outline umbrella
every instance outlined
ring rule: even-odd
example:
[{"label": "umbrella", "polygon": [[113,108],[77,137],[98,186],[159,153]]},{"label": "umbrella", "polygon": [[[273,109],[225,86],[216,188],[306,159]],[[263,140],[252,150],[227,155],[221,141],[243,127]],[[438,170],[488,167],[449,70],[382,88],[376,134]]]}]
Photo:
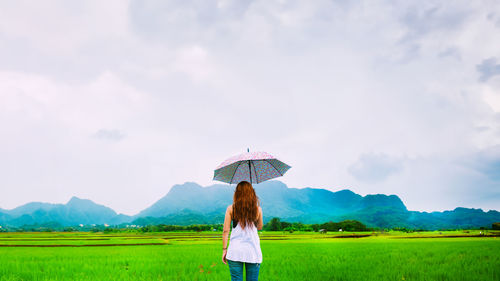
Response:
[{"label": "umbrella", "polygon": [[264,181],[278,177],[283,176],[287,170],[292,167],[277,159],[269,153],[263,152],[247,152],[230,158],[221,163],[214,171],[214,180],[216,180],[232,184],[242,181],[247,181],[251,183],[260,183]]}]

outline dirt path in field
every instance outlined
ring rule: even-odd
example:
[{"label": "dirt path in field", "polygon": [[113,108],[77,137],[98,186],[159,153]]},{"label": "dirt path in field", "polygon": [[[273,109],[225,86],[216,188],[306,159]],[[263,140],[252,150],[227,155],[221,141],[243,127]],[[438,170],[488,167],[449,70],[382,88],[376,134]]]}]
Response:
[{"label": "dirt path in field", "polygon": [[170,245],[167,243],[135,243],[133,244],[96,244],[76,245],[65,244],[55,245],[18,245],[20,244],[14,245],[0,245],[0,247],[49,247],[47,248],[54,247],[99,247],[120,246],[141,246],[162,245]]},{"label": "dirt path in field", "polygon": [[448,235],[428,236],[408,236],[396,237],[398,236],[391,237],[389,238],[400,239],[405,239],[424,238],[474,238],[485,238],[492,237],[490,238],[500,237],[500,235],[499,234],[495,234],[491,235],[492,234],[488,235]]},{"label": "dirt path in field", "polygon": [[364,234],[362,235],[344,235],[328,237],[329,238],[360,238],[373,236],[370,234]]},{"label": "dirt path in field", "polygon": [[91,239],[83,238],[0,238],[0,241],[86,241],[93,240],[91,241],[98,240],[110,240],[110,238],[89,238]]}]

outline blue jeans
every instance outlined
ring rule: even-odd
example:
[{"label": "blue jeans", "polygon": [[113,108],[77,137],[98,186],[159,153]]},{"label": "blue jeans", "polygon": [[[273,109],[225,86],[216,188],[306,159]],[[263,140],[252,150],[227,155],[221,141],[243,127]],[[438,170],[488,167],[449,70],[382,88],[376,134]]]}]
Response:
[{"label": "blue jeans", "polygon": [[231,281],[243,281],[243,265],[245,265],[246,273],[246,281],[258,281],[258,277],[260,266],[260,264],[256,263],[248,263],[235,261],[227,260],[229,266],[231,277]]}]

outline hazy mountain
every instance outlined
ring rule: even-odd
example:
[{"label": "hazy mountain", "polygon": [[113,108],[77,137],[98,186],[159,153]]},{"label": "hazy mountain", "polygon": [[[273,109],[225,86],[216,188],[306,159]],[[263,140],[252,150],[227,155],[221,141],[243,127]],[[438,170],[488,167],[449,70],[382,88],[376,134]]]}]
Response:
[{"label": "hazy mountain", "polygon": [[128,216],[122,215],[117,215],[116,212],[109,208],[95,203],[90,200],[73,197],[65,204],[53,204],[37,202],[28,203],[11,210],[2,210],[0,214],[0,223],[15,226],[38,224],[52,222],[56,222],[64,226],[84,224],[102,224],[106,223],[111,224],[121,223],[132,219]]},{"label": "hazy mountain", "polygon": [[[374,206],[383,206],[393,209],[406,211],[406,208],[401,200],[395,195],[368,195],[363,197],[348,190],[333,192],[324,189],[306,188],[302,189],[290,188],[278,181],[269,181],[254,186],[263,209],[265,218],[279,217],[285,220],[298,220],[303,219],[306,223],[323,222],[327,219],[331,219]],[[235,186],[225,185],[215,185],[204,187],[194,183],[187,183],[174,186],[169,193],[155,203],[150,207],[139,213],[136,217],[163,217],[186,209],[203,214],[214,213],[223,213],[228,205],[232,203],[232,198]]]},{"label": "hazy mountain", "polygon": [[[311,188],[296,189],[290,188],[278,181],[269,181],[254,186],[264,212],[264,222],[278,216],[282,220],[291,222],[314,223],[352,219],[358,220],[371,227],[380,227],[384,228],[401,227],[429,229],[488,227],[494,222],[500,222],[500,213],[496,211],[485,212],[480,209],[457,208],[452,211],[426,213],[408,210],[398,196],[380,194],[361,196],[349,190],[342,190],[335,192],[323,189]],[[56,223],[66,226],[82,224],[116,224],[132,222],[137,225],[158,224],[176,224],[181,225],[222,223],[226,207],[231,204],[235,186],[220,184],[204,187],[191,182],[180,185],[175,185],[165,196],[149,207],[132,217],[121,214],[118,215],[111,209],[88,200],[73,197],[67,204],[53,204],[34,202],[9,210],[0,209],[0,224],[16,226],[45,223]]]},{"label": "hazy mountain", "polygon": [[5,210],[7,213],[13,217],[17,217],[26,214],[32,213],[38,210],[48,210],[53,208],[57,206],[59,204],[54,204],[39,202],[33,202],[22,205],[11,210]]},{"label": "hazy mountain", "polygon": [[[356,219],[372,227],[404,227],[430,229],[453,228],[467,228],[484,226],[489,227],[493,222],[500,221],[500,213],[496,211],[484,212],[480,209],[458,208],[452,211],[427,213],[423,212],[409,211],[398,196],[380,194],[361,196],[349,190],[343,190],[335,192],[323,189],[309,188],[298,189],[290,188],[278,181],[269,181],[254,186],[261,203],[265,222],[274,216],[290,222],[319,223],[349,219]],[[222,223],[225,209],[232,201],[232,197],[235,187],[227,185],[215,185],[204,187],[191,182],[180,185],[176,185],[166,195],[151,206],[134,217],[136,224],[157,224]]]},{"label": "hazy mountain", "polygon": [[8,221],[8,220],[12,219],[12,217],[6,213],[6,210],[0,209],[0,222],[4,221]]},{"label": "hazy mountain", "polygon": [[225,208],[232,202],[232,194],[235,188],[220,184],[204,188],[195,183],[188,182],[182,185],[174,185],[166,195],[148,208],[142,211],[134,217],[145,217],[149,216],[154,217],[160,217],[175,213],[185,209],[188,209],[194,212],[206,213],[217,212],[225,212]]}]

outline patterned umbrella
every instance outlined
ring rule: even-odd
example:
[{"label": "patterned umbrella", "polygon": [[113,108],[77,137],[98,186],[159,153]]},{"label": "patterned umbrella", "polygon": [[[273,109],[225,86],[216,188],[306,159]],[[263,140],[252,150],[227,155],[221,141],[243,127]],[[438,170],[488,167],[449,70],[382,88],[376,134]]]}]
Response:
[{"label": "patterned umbrella", "polygon": [[264,181],[278,177],[283,176],[287,170],[292,167],[282,162],[266,152],[247,152],[230,158],[226,160],[217,167],[214,172],[214,180],[216,180],[232,184],[242,181],[247,181],[251,183],[260,183]]}]

